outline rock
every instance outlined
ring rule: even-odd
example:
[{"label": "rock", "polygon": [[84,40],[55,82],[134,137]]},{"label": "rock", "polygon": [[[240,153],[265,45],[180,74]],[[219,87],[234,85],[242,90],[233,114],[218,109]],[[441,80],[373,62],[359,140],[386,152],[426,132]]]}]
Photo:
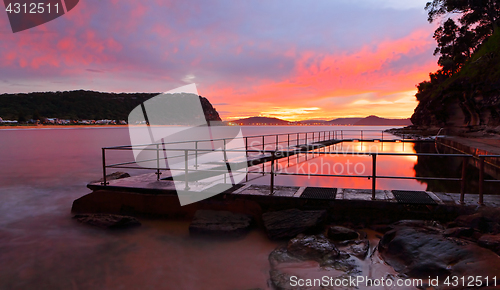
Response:
[{"label": "rock", "polygon": [[266,231],[270,239],[282,239],[294,237],[301,233],[318,231],[322,228],[324,219],[326,216],[326,211],[322,210],[312,211],[303,211],[296,209],[289,209],[287,210],[270,212],[264,213],[262,217]]},{"label": "rock", "polygon": [[[492,277],[500,273],[500,257],[492,255],[490,251],[480,247],[473,243],[464,240],[451,238],[446,238],[439,234],[422,228],[398,227],[384,235],[379,244],[378,249],[385,261],[397,271],[410,277],[426,279],[430,276],[443,278],[449,276],[487,276]],[[435,289],[442,289],[443,285]],[[452,288],[455,289],[462,289],[462,287]]]},{"label": "rock", "polygon": [[488,222],[484,217],[482,213],[474,213],[476,214],[468,215],[463,215],[456,218],[454,222],[454,225],[461,227],[472,228],[478,230],[482,232],[487,232],[489,227]]},{"label": "rock", "polygon": [[443,236],[448,237],[458,237],[456,238],[465,237],[470,238],[474,235],[474,231],[475,232],[473,228],[461,227],[453,227],[455,228],[450,228],[446,229],[443,233]]},{"label": "rock", "polygon": [[369,228],[370,229],[383,234],[387,232],[388,231],[393,229],[393,226],[388,225],[384,224],[376,224],[374,225],[370,225]]},{"label": "rock", "polygon": [[133,217],[120,215],[108,214],[79,214],[74,216],[79,222],[102,228],[109,229],[122,229],[140,226],[141,224],[137,218]]},{"label": "rock", "polygon": [[272,267],[276,266],[283,263],[288,263],[299,262],[302,260],[289,253],[286,246],[280,246],[273,250],[269,255],[268,259]]},{"label": "rock", "polygon": [[[355,259],[351,258],[349,254],[338,251],[333,242],[321,234],[317,235],[305,235],[301,234],[289,241],[287,246],[279,246],[270,254],[269,259],[271,266],[270,275],[273,289],[316,289],[306,285],[302,288],[291,285],[291,277],[295,277],[295,280],[300,279],[304,279],[319,278],[318,273],[323,273],[329,277],[341,279],[349,279],[349,276],[353,277],[361,273]],[[325,290],[331,288],[321,288]]]},{"label": "rock", "polygon": [[[106,175],[106,181],[114,180],[119,179],[130,177],[130,174],[123,172],[117,171]],[[104,182],[104,179],[102,178],[98,180],[93,182],[94,183],[99,183]]]},{"label": "rock", "polygon": [[348,228],[340,226],[329,226],[327,230],[327,236],[332,240],[336,241],[340,241],[357,239],[360,237],[359,236],[358,232]]},{"label": "rock", "polygon": [[392,227],[400,227],[404,226],[413,227],[424,228],[431,231],[439,232],[445,229],[439,222],[430,220],[401,220],[392,224]]},{"label": "rock", "polygon": [[326,259],[336,258],[339,254],[339,252],[334,244],[328,239],[322,235],[304,235],[300,234],[295,238],[291,239],[288,243],[287,248],[288,253],[302,260],[307,260],[311,259],[319,262],[323,262]]},{"label": "rock", "polygon": [[271,282],[274,285],[273,289],[282,290],[307,290],[311,289],[310,287],[306,286],[292,286],[291,283],[291,277],[292,275],[285,273],[279,270],[274,270],[273,268],[270,272],[270,276]]},{"label": "rock", "polygon": [[210,235],[228,237],[236,237],[244,235],[249,230],[252,220],[250,216],[242,214],[233,213],[228,211],[198,210],[195,214],[193,219],[189,227],[190,234],[195,235]]},{"label": "rock", "polygon": [[489,249],[496,253],[498,255],[500,255],[500,236],[499,234],[493,235],[489,234],[485,234],[480,237],[478,241],[478,245],[485,248]]},{"label": "rock", "polygon": [[500,234],[500,208],[488,207],[483,207],[479,208],[479,213],[481,213],[488,223],[488,233],[496,234]]},{"label": "rock", "polygon": [[478,211],[488,220],[492,221],[493,222],[500,223],[500,208],[492,207],[480,207]]},{"label": "rock", "polygon": [[367,256],[369,249],[369,241],[368,239],[365,239],[361,240],[356,240],[352,241],[352,242],[347,249],[347,253],[351,255],[355,256],[361,259],[363,259]]}]

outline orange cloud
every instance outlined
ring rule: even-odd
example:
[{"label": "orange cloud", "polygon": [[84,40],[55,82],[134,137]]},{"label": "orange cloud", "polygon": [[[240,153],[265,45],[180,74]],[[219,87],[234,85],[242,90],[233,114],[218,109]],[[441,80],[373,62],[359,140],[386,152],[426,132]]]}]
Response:
[{"label": "orange cloud", "polygon": [[[292,112],[299,108],[312,105],[316,106],[316,102],[326,99],[330,100],[328,104],[322,104],[321,110],[304,114],[283,114],[282,117],[289,120],[319,118],[331,118],[335,116],[364,116],[374,114],[387,117],[409,117],[416,105],[413,95],[416,91],[415,85],[427,78],[429,72],[436,69],[435,60],[427,58],[426,62],[422,63],[418,61],[411,62],[411,57],[429,54],[434,44],[427,30],[417,30],[403,38],[394,40],[387,40],[372,44],[365,45],[356,51],[330,54],[313,51],[293,52],[296,56],[295,69],[282,81],[262,79],[243,92],[239,93],[228,88],[220,89],[220,85],[207,88],[203,90],[207,96],[217,96],[217,102],[232,102],[228,99],[237,101],[241,106],[225,108],[237,115],[243,115],[242,110],[248,113],[248,106],[243,109],[241,105],[249,102],[262,102],[262,107],[252,107],[255,116],[269,114],[270,108],[281,105],[286,105]],[[371,93],[371,99],[360,103],[358,95]],[[397,64],[403,58],[407,58],[407,61]],[[232,113],[223,116],[230,117]],[[386,99],[389,94],[391,99]],[[348,100],[352,95],[352,101]]]}]

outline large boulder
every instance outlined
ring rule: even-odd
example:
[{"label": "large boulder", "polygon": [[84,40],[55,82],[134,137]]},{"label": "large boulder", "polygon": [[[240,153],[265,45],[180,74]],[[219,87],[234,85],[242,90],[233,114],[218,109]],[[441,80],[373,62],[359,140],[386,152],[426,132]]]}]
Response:
[{"label": "large boulder", "polygon": [[278,211],[264,213],[262,217],[266,231],[270,239],[286,239],[294,237],[301,233],[313,232],[322,229],[324,220],[326,216],[326,211],[322,210],[307,211],[303,211],[296,209],[290,209],[286,210]]},{"label": "large boulder", "polygon": [[480,237],[478,241],[478,245],[491,250],[497,254],[500,255],[500,234],[493,235],[489,234],[485,234]]},{"label": "large boulder", "polygon": [[358,239],[359,237],[359,233],[354,230],[345,227],[339,226],[329,226],[327,229],[327,235],[329,239],[336,241],[340,241]]},{"label": "large boulder", "polygon": [[455,220],[451,225],[454,226],[461,227],[470,228],[483,232],[487,232],[489,227],[487,219],[484,218],[483,214],[478,212],[478,213],[467,215],[458,216]]},{"label": "large boulder", "polygon": [[[339,251],[333,242],[323,235],[305,235],[301,234],[290,240],[286,246],[279,246],[269,255],[269,259],[271,267],[270,274],[273,289],[317,289],[307,286],[307,282],[304,282],[304,288],[293,283],[294,280],[303,279],[302,281],[311,281],[311,279],[318,278],[325,276],[339,279],[344,278],[354,277],[362,273],[356,261],[349,254]],[[334,289],[332,288],[323,288],[326,289]]]},{"label": "large boulder", "polygon": [[448,237],[467,238],[472,238],[475,233],[474,229],[473,228],[463,227],[455,227],[453,228],[449,228],[447,229],[443,232],[443,236]]},{"label": "large boulder", "polygon": [[349,245],[347,249],[346,250],[347,253],[353,256],[355,256],[361,259],[364,259],[367,255],[369,251],[369,245],[370,247],[369,240],[367,239],[364,239],[360,240],[353,240],[349,241],[348,245]]},{"label": "large boulder", "polygon": [[288,243],[287,248],[288,253],[300,259],[305,260],[309,259],[321,262],[325,259],[329,259],[337,257],[340,254],[333,242],[328,239],[322,235],[307,235],[300,234],[295,238],[291,239]]},{"label": "large boulder", "polygon": [[142,224],[135,217],[119,215],[111,214],[79,214],[74,216],[75,219],[82,223],[102,228],[109,229],[123,229],[139,226]]},{"label": "large boulder", "polygon": [[195,214],[193,219],[189,227],[190,234],[195,235],[208,235],[224,237],[236,237],[244,235],[249,229],[251,225],[252,219],[249,215],[234,213],[228,211],[198,210]]},{"label": "large boulder", "polygon": [[[402,226],[387,232],[380,241],[378,249],[385,261],[400,273],[415,278],[428,279],[429,276],[434,277],[439,276],[441,283],[449,276],[466,277],[472,276],[493,277],[497,276],[500,271],[500,257],[495,255],[489,250],[480,247],[474,243],[460,239],[443,237],[440,233],[427,229]],[[450,287],[442,284],[435,289],[463,289],[463,287]],[[490,283],[494,283],[493,279]]]}]

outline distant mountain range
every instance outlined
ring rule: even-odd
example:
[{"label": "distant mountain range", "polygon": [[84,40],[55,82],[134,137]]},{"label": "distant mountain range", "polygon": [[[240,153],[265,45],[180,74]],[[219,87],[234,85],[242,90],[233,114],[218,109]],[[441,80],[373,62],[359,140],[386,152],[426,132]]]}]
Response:
[{"label": "distant mountain range", "polygon": [[367,126],[406,126],[412,124],[409,118],[405,119],[393,119],[383,118],[376,116],[372,115],[364,118],[339,118],[327,121],[328,120],[306,120],[294,122],[290,122],[282,119],[266,117],[253,117],[235,120],[230,121],[230,123],[241,125],[344,125]]},{"label": "distant mountain range", "polygon": [[277,118],[263,117],[248,117],[250,118],[245,118],[232,121],[229,122],[234,123],[235,123],[239,125],[289,125],[294,122],[291,122]]}]

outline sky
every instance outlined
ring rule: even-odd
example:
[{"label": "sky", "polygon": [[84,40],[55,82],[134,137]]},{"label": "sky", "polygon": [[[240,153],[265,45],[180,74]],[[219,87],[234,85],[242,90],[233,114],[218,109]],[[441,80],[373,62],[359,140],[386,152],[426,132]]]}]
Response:
[{"label": "sky", "polygon": [[165,92],[190,83],[196,83],[200,95],[209,99],[224,120],[256,116],[276,117],[292,121],[308,119],[333,119],[341,117],[361,117],[372,115],[390,118],[409,118],[416,106],[416,84],[428,79],[429,73],[437,70],[437,57],[432,55],[436,45],[432,36],[437,24],[428,24],[425,8],[426,0],[313,0],[247,0],[134,1],[122,0],[80,0],[79,4],[65,15],[43,25],[17,33],[12,33],[6,12],[0,13],[0,93],[76,90],[80,89],[109,92]]}]

